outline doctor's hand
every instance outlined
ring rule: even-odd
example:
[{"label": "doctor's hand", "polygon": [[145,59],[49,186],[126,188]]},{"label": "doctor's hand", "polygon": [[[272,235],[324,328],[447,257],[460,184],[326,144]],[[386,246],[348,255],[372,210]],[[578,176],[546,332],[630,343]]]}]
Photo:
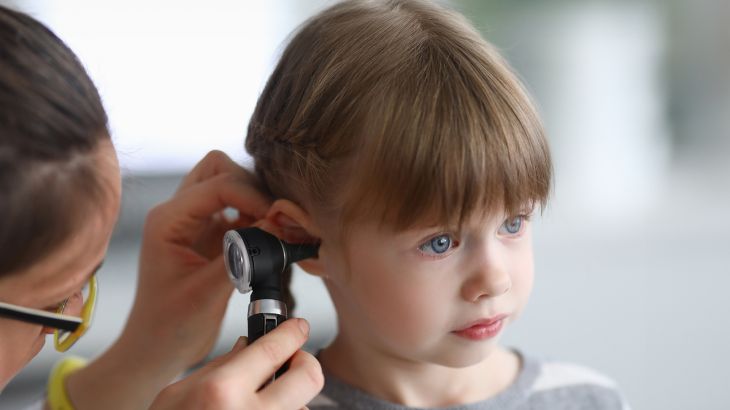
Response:
[{"label": "doctor's hand", "polygon": [[[227,277],[222,256],[222,237],[227,229],[249,225],[266,214],[271,201],[257,189],[255,178],[220,151],[213,151],[197,164],[183,180],[172,198],[152,209],[146,218],[140,258],[137,290],[133,307],[122,334],[110,349],[88,366],[69,376],[67,383],[68,392],[77,409],[92,408],[138,409],[147,407],[160,390],[191,366],[204,358],[212,348],[217,337],[233,287]],[[230,222],[222,215],[225,208],[238,209],[238,219]]]},{"label": "doctor's hand", "polygon": [[[307,339],[309,327],[304,319],[290,319],[246,348],[245,338],[241,338],[231,352],[214,360],[184,379],[165,388],[157,397],[150,408],[154,410],[181,409],[264,409],[290,410],[302,408],[318,394],[322,387],[324,381],[320,365],[314,357],[299,349]],[[291,360],[289,369],[280,377],[260,390],[259,389],[290,356]]]},{"label": "doctor's hand", "polygon": [[[150,341],[157,346],[155,357],[164,357],[167,364],[177,366],[178,372],[202,360],[210,351],[217,337],[233,287],[227,276],[222,255],[223,235],[229,229],[249,225],[268,210],[271,201],[256,189],[254,177],[220,151],[212,151],[184,178],[173,198],[151,210],[146,219],[140,258],[138,287],[134,306],[122,338],[128,337],[131,344],[143,343],[148,350]],[[228,221],[222,213],[225,208],[234,208],[240,213],[237,221]]]}]

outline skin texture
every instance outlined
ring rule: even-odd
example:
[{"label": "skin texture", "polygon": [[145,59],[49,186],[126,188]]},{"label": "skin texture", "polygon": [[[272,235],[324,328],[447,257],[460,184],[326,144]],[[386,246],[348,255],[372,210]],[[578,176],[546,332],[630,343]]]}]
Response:
[{"label": "skin texture", "polygon": [[[125,409],[149,408],[162,409],[170,408],[183,409],[212,408],[240,408],[242,403],[252,404],[253,408],[299,409],[318,393],[324,383],[320,365],[311,355],[299,350],[309,335],[305,320],[293,319],[247,348],[245,337],[240,340],[231,352],[215,360],[179,382],[168,386],[180,374],[208,354],[218,334],[232,288],[225,273],[221,252],[222,234],[229,228],[249,225],[264,215],[271,201],[254,189],[251,175],[221,152],[212,151],[185,178],[171,199],[153,209],[146,219],[140,261],[138,288],[132,312],[119,339],[95,360],[66,379],[67,393],[77,410],[106,408]],[[104,256],[119,211],[120,175],[113,147],[109,144],[100,146],[96,155],[101,159],[99,171],[114,190],[112,200],[54,254],[0,282],[1,300],[24,306],[42,308],[52,306],[78,291]],[[41,327],[0,318],[3,385],[43,347],[46,334]],[[287,375],[259,391],[261,384],[290,357],[292,361]],[[221,212],[228,207],[239,209],[240,219],[231,222],[221,217]]]},{"label": "skin texture", "polygon": [[[533,260],[530,223],[523,218],[518,233],[508,232],[504,223],[514,219],[500,211],[487,218],[472,219],[458,230],[435,227],[418,228],[396,233],[373,223],[361,222],[349,227],[345,240],[341,242],[334,226],[315,222],[308,212],[288,201],[276,201],[262,225],[283,236],[319,238],[321,243],[319,259],[299,262],[303,269],[324,279],[337,311],[339,331],[333,343],[321,353],[320,358],[324,368],[347,383],[389,401],[415,407],[445,406],[487,399],[502,391],[513,382],[519,371],[519,357],[498,345],[499,336],[481,341],[468,340],[453,333],[478,320],[505,314],[504,326],[514,321],[526,305],[533,285]],[[447,233],[455,245],[443,254],[435,254],[429,240]],[[443,380],[450,380],[449,386],[444,386]]]}]

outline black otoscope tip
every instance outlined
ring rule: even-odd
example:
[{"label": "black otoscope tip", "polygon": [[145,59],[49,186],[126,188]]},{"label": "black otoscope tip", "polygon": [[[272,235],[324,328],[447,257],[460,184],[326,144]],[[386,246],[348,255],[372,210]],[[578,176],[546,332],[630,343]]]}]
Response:
[{"label": "black otoscope tip", "polygon": [[318,256],[319,244],[292,244],[282,241],[284,245],[285,250],[287,254],[287,263],[294,263],[306,259]]}]

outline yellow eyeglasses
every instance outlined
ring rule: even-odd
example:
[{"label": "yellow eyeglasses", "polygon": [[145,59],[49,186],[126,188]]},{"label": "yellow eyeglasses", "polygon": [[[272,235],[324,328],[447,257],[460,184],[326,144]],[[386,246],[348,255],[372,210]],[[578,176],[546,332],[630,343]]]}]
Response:
[{"label": "yellow eyeglasses", "polygon": [[90,326],[96,304],[97,294],[97,282],[96,275],[92,275],[85,287],[62,302],[55,313],[0,302],[0,316],[54,328],[54,342],[56,350],[60,352],[65,352],[87,331]]}]

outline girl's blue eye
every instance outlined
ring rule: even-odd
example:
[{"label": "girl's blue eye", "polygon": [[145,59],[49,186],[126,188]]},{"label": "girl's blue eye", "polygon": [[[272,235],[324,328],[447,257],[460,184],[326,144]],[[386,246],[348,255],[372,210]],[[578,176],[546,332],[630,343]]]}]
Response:
[{"label": "girl's blue eye", "polygon": [[452,248],[454,242],[451,237],[447,234],[442,234],[431,239],[419,246],[419,249],[425,253],[439,255],[443,254]]},{"label": "girl's blue eye", "polygon": [[522,226],[525,218],[524,216],[519,216],[512,218],[505,220],[505,221],[500,228],[500,233],[508,235],[514,235],[520,232]]}]

